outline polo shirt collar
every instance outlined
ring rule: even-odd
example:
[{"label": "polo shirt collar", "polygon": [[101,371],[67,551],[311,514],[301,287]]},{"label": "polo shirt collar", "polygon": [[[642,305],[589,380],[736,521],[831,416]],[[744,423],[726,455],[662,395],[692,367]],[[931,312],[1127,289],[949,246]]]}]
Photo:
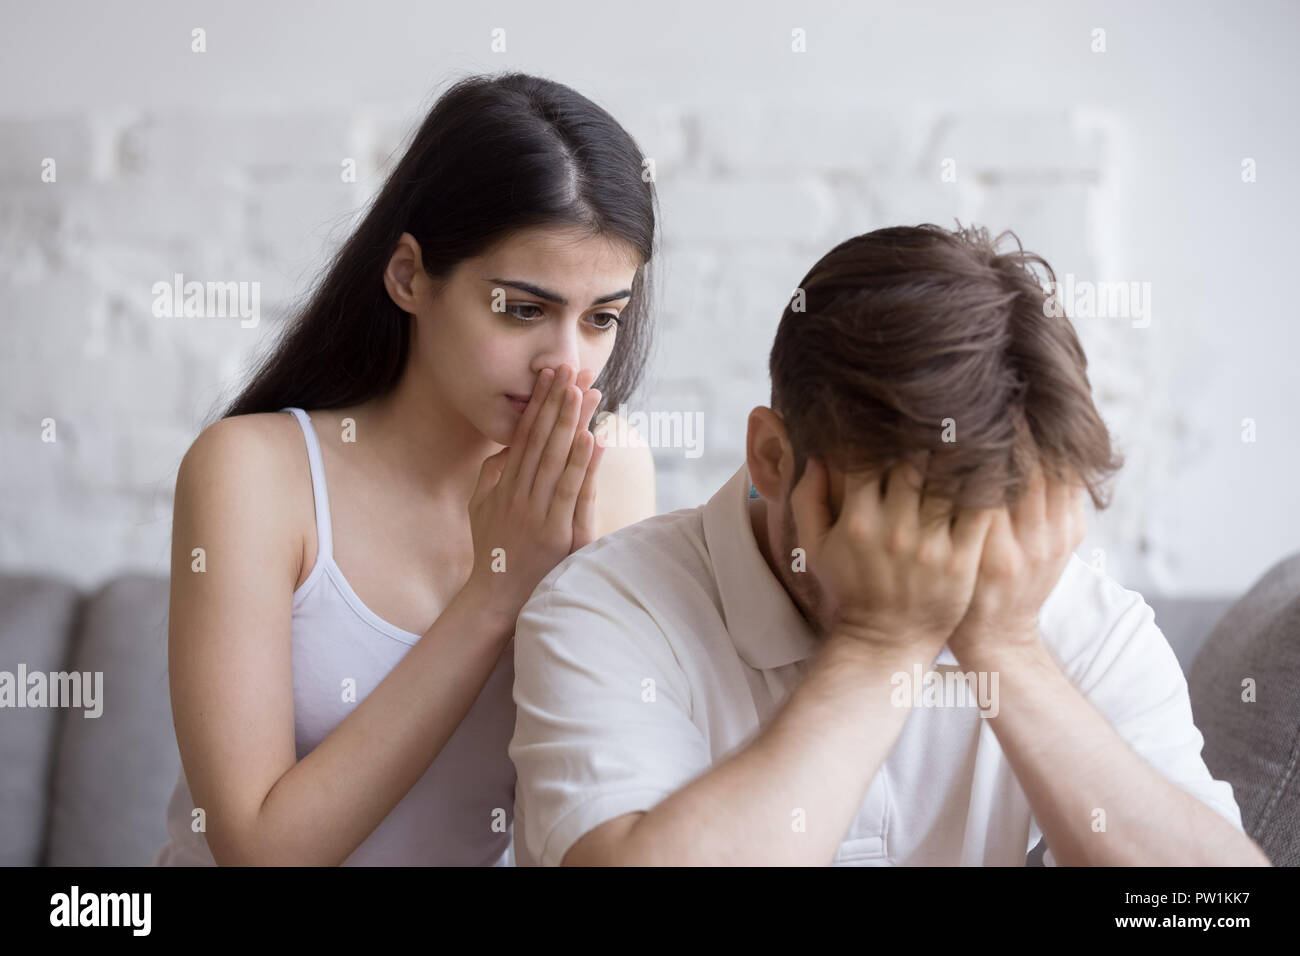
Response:
[{"label": "polo shirt collar", "polygon": [[805,659],[816,648],[817,640],[813,630],[765,561],[755,540],[748,506],[750,481],[746,462],[704,507],[703,522],[705,539],[720,597],[727,631],[740,656],[751,667],[762,670],[780,667]]}]

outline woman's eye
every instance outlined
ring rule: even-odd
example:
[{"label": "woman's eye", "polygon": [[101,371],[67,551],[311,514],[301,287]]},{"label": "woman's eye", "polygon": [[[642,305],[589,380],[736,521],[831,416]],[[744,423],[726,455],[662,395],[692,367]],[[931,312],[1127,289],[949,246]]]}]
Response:
[{"label": "woman's eye", "polygon": [[[507,305],[504,312],[522,323],[529,324],[540,318],[544,310],[536,305],[528,304]],[[622,322],[615,313],[600,313],[590,317],[591,324],[599,331],[610,331]],[[522,314],[521,310],[532,310]]]},{"label": "woman's eye", "polygon": [[527,315],[521,315],[515,310],[526,310],[530,309],[538,313],[542,311],[539,307],[529,304],[522,304],[518,305],[507,306],[505,311],[520,321],[527,322],[537,319],[537,314]]}]

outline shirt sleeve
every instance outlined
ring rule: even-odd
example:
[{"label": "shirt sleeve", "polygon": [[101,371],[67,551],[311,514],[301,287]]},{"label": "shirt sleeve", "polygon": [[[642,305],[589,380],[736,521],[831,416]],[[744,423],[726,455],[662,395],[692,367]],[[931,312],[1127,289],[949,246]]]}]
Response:
[{"label": "shirt sleeve", "polygon": [[[1213,778],[1201,755],[1205,739],[1194,723],[1186,679],[1170,645],[1154,621],[1154,612],[1137,592],[1127,590],[1074,557],[1076,574],[1092,576],[1085,586],[1094,593],[1085,596],[1086,605],[1101,610],[1105,621],[1113,622],[1108,630],[1093,621],[1094,633],[1105,632],[1093,657],[1085,655],[1072,666],[1067,662],[1065,670],[1082,694],[1105,716],[1120,736],[1161,775],[1205,804],[1244,833],[1241,817],[1231,783]],[[1049,846],[1043,855],[1044,866],[1057,865]],[[1091,615],[1075,615],[1076,623],[1084,627]]]},{"label": "shirt sleeve", "polygon": [[557,866],[577,839],[604,822],[627,813],[647,810],[710,768],[711,758],[705,736],[693,721],[691,688],[666,635],[651,615],[595,565],[580,565],[542,584],[521,612],[515,630],[515,680],[516,728],[508,751],[517,771],[516,816],[522,817],[525,851],[542,866]]}]

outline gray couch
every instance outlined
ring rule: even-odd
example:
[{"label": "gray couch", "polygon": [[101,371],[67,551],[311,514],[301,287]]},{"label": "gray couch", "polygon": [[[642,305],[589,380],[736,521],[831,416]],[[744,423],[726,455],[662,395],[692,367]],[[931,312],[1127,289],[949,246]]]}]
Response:
[{"label": "gray couch", "polygon": [[[24,708],[0,711],[0,865],[147,865],[165,838],[164,812],[180,767],[171,718],[167,670],[167,581],[163,578],[124,574],[87,596],[65,581],[43,575],[0,575],[0,670],[55,671],[104,672],[103,715],[89,719],[79,710]],[[1300,569],[1300,553],[1275,567],[1238,602],[1147,597],[1188,678],[1196,723],[1206,738],[1204,757],[1214,775],[1232,782],[1247,830],[1278,866],[1300,863]],[[1254,678],[1257,700],[1245,704],[1241,699],[1243,678]],[[1026,862],[1041,864],[1042,843]]]}]

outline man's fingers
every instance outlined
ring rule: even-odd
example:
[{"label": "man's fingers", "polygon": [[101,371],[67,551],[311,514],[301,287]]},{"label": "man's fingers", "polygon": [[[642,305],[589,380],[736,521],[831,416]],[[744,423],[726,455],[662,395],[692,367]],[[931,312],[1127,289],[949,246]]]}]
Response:
[{"label": "man's fingers", "polygon": [[1049,477],[1046,482],[1045,493],[1045,511],[1047,519],[1053,524],[1063,523],[1067,516],[1071,495],[1071,483],[1063,477]]},{"label": "man's fingers", "polygon": [[885,523],[884,498],[882,488],[885,476],[880,472],[853,471],[845,473],[844,495],[836,524],[844,523],[845,529],[860,540],[873,539],[879,535]]},{"label": "man's fingers", "polygon": [[904,541],[915,541],[920,528],[920,504],[925,468],[928,463],[928,452],[923,452],[896,466],[889,474],[884,503],[886,524],[891,535],[897,535]]},{"label": "man's fingers", "polygon": [[1065,505],[1066,513],[1067,536],[1071,550],[1077,547],[1082,540],[1086,533],[1087,518],[1086,503],[1086,487],[1080,484],[1070,486],[1067,500]]},{"label": "man's fingers", "polygon": [[953,502],[949,499],[926,494],[922,496],[920,503],[920,527],[923,534],[948,531],[954,516]]},{"label": "man's fingers", "polygon": [[1010,531],[1011,525],[1010,516],[1006,507],[997,508],[967,509],[959,512],[952,529],[953,550],[969,555],[974,555],[977,562],[986,540],[995,533],[1005,533]]},{"label": "man's fingers", "polygon": [[828,498],[828,477],[824,464],[818,459],[809,457],[806,461],[804,473],[791,493],[791,507],[801,544],[807,552],[810,548],[815,553],[829,529],[831,522]]},{"label": "man's fingers", "polygon": [[1016,535],[1020,539],[1027,534],[1036,534],[1046,522],[1047,512],[1046,500],[1047,480],[1041,461],[1035,461],[1027,482],[1016,504],[1013,522]]},{"label": "man's fingers", "polygon": [[1047,518],[1052,530],[1052,540],[1057,547],[1072,550],[1079,544],[1086,530],[1086,515],[1084,504],[1085,487],[1078,476],[1072,473],[1049,483],[1046,502]]}]

